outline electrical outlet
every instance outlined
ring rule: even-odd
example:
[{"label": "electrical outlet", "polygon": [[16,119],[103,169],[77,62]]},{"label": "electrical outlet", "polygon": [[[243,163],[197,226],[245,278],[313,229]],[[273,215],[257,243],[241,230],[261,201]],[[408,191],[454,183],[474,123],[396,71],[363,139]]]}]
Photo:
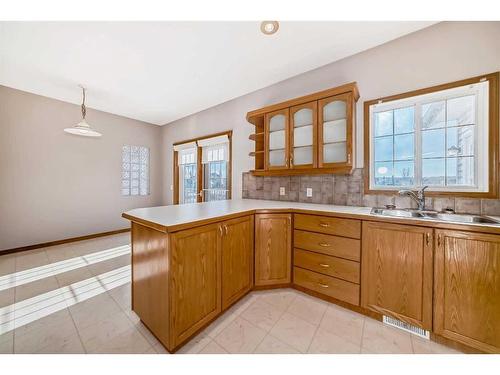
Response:
[{"label": "electrical outlet", "polygon": [[284,196],[285,194],[285,187],[280,187],[279,194],[280,196]]},{"label": "electrical outlet", "polygon": [[306,197],[312,197],[312,188],[306,188]]}]

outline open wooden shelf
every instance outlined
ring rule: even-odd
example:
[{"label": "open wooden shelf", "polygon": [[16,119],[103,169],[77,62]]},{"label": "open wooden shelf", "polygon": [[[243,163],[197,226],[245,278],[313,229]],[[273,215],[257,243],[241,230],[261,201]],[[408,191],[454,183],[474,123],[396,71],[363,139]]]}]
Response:
[{"label": "open wooden shelf", "polygon": [[261,133],[257,133],[251,134],[249,135],[249,139],[255,141],[262,140],[263,136],[264,136],[264,132],[259,132]]},{"label": "open wooden shelf", "polygon": [[265,152],[262,150],[258,151],[253,151],[249,153],[250,158],[251,157],[254,157],[260,154],[262,154]]}]

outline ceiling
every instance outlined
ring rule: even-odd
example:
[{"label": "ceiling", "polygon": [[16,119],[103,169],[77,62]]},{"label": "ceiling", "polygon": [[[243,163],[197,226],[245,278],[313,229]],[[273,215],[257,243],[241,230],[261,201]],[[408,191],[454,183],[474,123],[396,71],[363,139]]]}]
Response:
[{"label": "ceiling", "polygon": [[92,108],[159,125],[163,125],[191,114],[378,45],[428,26],[435,22],[282,22],[276,35],[268,36],[260,33],[260,22],[0,22],[0,84],[6,86],[77,104],[82,100],[78,83],[88,88],[87,105]]}]

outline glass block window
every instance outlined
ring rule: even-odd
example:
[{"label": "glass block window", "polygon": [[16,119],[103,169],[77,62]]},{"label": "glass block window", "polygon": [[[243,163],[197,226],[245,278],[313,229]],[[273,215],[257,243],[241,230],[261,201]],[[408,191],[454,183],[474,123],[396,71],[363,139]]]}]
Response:
[{"label": "glass block window", "polygon": [[488,191],[488,82],[481,82],[476,84],[464,86],[382,103],[370,105],[370,189],[381,190],[392,190],[400,188],[419,188],[429,185],[429,190],[442,191],[458,191],[479,192]]},{"label": "glass block window", "polygon": [[149,147],[126,145],[122,147],[122,195],[127,196],[142,196],[149,195]]}]

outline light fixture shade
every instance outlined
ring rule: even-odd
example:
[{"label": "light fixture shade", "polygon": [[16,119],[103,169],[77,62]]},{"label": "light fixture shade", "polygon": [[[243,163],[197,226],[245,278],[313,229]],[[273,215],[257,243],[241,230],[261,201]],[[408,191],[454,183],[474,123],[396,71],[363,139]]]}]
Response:
[{"label": "light fixture shade", "polygon": [[73,127],[69,128],[65,128],[64,131],[71,134],[90,137],[100,137],[103,135],[102,134],[92,129],[85,119],[82,120],[82,121]]}]

